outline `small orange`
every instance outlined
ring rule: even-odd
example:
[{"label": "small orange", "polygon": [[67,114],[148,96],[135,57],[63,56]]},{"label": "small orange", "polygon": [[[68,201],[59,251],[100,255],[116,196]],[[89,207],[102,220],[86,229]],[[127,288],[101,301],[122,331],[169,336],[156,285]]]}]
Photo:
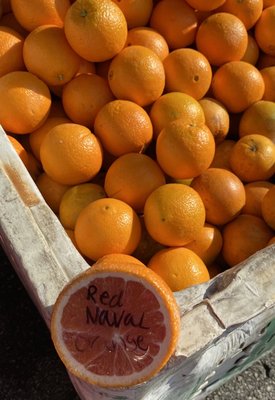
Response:
[{"label": "small orange", "polygon": [[96,62],[104,61],[112,58],[122,50],[125,44],[127,36],[127,23],[123,13],[117,5],[112,0],[77,0],[73,2],[65,16],[64,27],[65,34],[69,43],[76,53],[86,60]]},{"label": "small orange", "polygon": [[244,55],[247,47],[248,39],[247,31],[242,21],[237,17],[235,15],[223,12],[217,12],[206,18],[199,26],[196,36],[196,46],[199,51],[205,55],[211,65],[220,66],[230,61],[239,61]]},{"label": "small orange", "polygon": [[164,37],[158,32],[156,30],[149,27],[145,27],[141,26],[142,27],[131,28],[133,29],[128,30],[128,34],[125,46],[135,45],[139,45],[147,47],[156,53],[162,61],[169,53],[169,48],[167,43]]},{"label": "small orange", "polygon": [[261,100],[252,104],[251,106],[247,108],[241,116],[239,126],[239,136],[241,137],[252,134],[260,134],[265,136],[272,140],[275,144],[275,121],[274,117],[275,109],[275,103],[272,101]]},{"label": "small orange", "polygon": [[48,205],[52,210],[54,213],[58,214],[59,210],[59,206],[63,195],[69,188],[69,186],[67,185],[62,184],[55,181],[48,175],[44,172],[40,175],[39,175],[36,181],[36,184],[44,199]]},{"label": "small orange", "polygon": [[80,58],[72,49],[69,45],[66,39],[63,28],[52,25],[42,25],[32,31],[24,41],[23,52],[24,61],[27,69],[41,79],[48,85],[62,85],[69,81],[78,71],[80,64]]},{"label": "small orange", "polygon": [[271,182],[265,181],[254,181],[256,182],[251,182],[244,185],[245,190],[246,194],[246,199],[245,204],[242,210],[242,213],[245,214],[256,215],[254,216],[262,217],[262,201],[265,195],[268,191],[273,185]]},{"label": "small orange", "polygon": [[70,6],[70,0],[32,0],[31,2],[27,2],[24,0],[10,0],[12,11],[18,21],[26,30],[30,32],[39,26],[50,24],[57,25],[55,26],[63,27],[64,23],[64,19],[67,12]]},{"label": "small orange", "polygon": [[251,182],[261,180],[269,180],[275,172],[275,144],[268,138],[262,135],[256,134],[246,135],[238,140],[232,149],[230,156],[230,165],[233,172],[244,182]]},{"label": "small orange", "polygon": [[166,40],[170,49],[172,50],[189,46],[194,43],[198,22],[196,15],[195,10],[184,1],[180,0],[162,0],[156,3],[152,12],[149,25],[160,33]]},{"label": "small orange", "polygon": [[222,254],[224,259],[229,266],[232,267],[245,260],[256,252],[266,247],[269,241],[274,234],[270,227],[265,223],[263,219],[253,215],[241,214],[223,228],[223,243]]},{"label": "small orange", "polygon": [[105,176],[104,189],[109,197],[120,199],[128,204],[137,212],[142,212],[147,198],[156,188],[166,183],[165,175],[157,163],[147,155],[138,153],[127,153],[117,158],[108,169]]},{"label": "small orange", "polygon": [[41,163],[46,173],[53,179],[62,184],[73,185],[86,182],[92,179],[99,171],[102,165],[102,150],[101,145],[98,139],[87,127],[72,123],[63,123],[54,127],[48,132],[41,145],[40,150]]},{"label": "small orange", "polygon": [[50,92],[46,84],[36,76],[29,72],[25,71],[14,71],[0,77],[0,123],[5,130],[13,133],[22,134],[30,133],[43,124],[47,117],[51,106],[51,97]]},{"label": "small orange", "polygon": [[5,26],[0,26],[0,77],[10,72],[18,70],[24,70],[25,68],[23,57],[23,46],[24,40],[22,36],[13,29]]},{"label": "small orange", "polygon": [[209,224],[205,224],[201,231],[197,236],[195,240],[185,245],[184,247],[192,251],[198,255],[207,266],[212,265],[220,253],[222,246],[223,241],[222,239],[222,235],[220,231],[216,226]]},{"label": "small orange", "polygon": [[211,11],[216,9],[222,5],[226,0],[207,0],[207,2],[204,0],[186,0],[187,3],[196,10],[201,11]]},{"label": "small orange", "polygon": [[215,143],[214,138],[209,128],[204,124],[197,125],[190,123],[186,123],[184,119],[182,118],[171,122],[161,131],[157,139],[156,146],[156,155],[158,163],[167,175],[177,179],[189,179],[199,175],[209,167],[214,157],[215,149]]},{"label": "small orange", "polygon": [[153,0],[130,0],[132,1],[124,0],[113,0],[121,10],[126,18],[127,24],[129,29],[136,27],[141,27],[147,25],[150,18],[153,7]]},{"label": "small orange", "polygon": [[275,185],[273,185],[267,192],[263,198],[262,203],[262,207],[261,209],[263,218],[268,225],[271,229],[275,230],[275,206],[274,208],[275,202]]},{"label": "small orange", "polygon": [[206,266],[200,257],[190,249],[182,247],[177,247],[175,248],[170,248],[161,250],[152,257],[148,263],[148,267],[158,274],[168,285],[173,292],[179,291],[188,288],[188,287],[206,282],[210,280],[209,273]]},{"label": "small orange", "polygon": [[263,10],[260,17],[255,25],[254,35],[258,45],[263,52],[270,55],[275,56],[275,5],[268,7]]},{"label": "small orange", "polygon": [[248,42],[246,50],[244,55],[241,59],[241,61],[244,61],[249,63],[253,65],[256,65],[259,58],[260,53],[259,48],[255,39],[251,34],[248,34]]},{"label": "small orange", "polygon": [[205,123],[212,133],[214,137],[216,143],[222,142],[226,137],[229,131],[230,119],[229,114],[223,104],[215,99],[209,97],[205,97],[201,99],[200,98],[199,102],[203,109],[205,117]]},{"label": "small orange", "polygon": [[202,201],[198,193],[193,189],[186,185],[178,183],[167,183],[154,190],[147,198],[144,209],[144,220],[146,228],[154,240],[166,246],[182,246],[195,239],[205,223],[205,209]]},{"label": "small orange", "polygon": [[145,106],[151,104],[161,96],[163,92],[165,83],[165,74],[163,64],[162,62],[155,52],[148,48],[143,46],[134,45],[125,48],[116,56],[113,59],[110,65],[108,73],[108,80],[111,89],[116,98],[120,99],[129,100],[135,102],[141,106]]},{"label": "small orange", "polygon": [[29,134],[29,143],[33,154],[36,158],[36,159],[40,161],[40,150],[41,144],[49,131],[51,129],[55,126],[56,126],[63,123],[69,122],[71,121],[67,118],[63,117],[53,117],[49,116],[43,124],[42,126],[41,126],[37,129]]},{"label": "small orange", "polygon": [[275,102],[275,66],[270,66],[272,67],[267,67],[260,70],[260,72],[264,80],[265,85],[265,89],[264,94],[262,98],[264,100]]},{"label": "small orange", "polygon": [[74,78],[64,86],[62,93],[62,103],[65,111],[71,120],[77,124],[84,125],[92,129],[96,116],[101,108],[110,101],[114,99],[114,97],[109,87],[107,80],[96,74],[80,74]]},{"label": "small orange", "polygon": [[136,249],[141,238],[141,227],[139,219],[134,210],[127,204],[120,200],[112,198],[102,198],[92,202],[81,211],[77,219],[75,227],[75,238],[81,253],[93,260],[95,260],[107,254],[114,253],[120,253],[131,254]]},{"label": "small orange", "polygon": [[207,92],[210,86],[212,78],[212,70],[208,60],[202,53],[194,49],[188,48],[180,48],[182,49],[177,49],[169,53],[169,54],[163,61],[165,72],[165,87],[168,92],[183,92],[190,95],[197,100],[203,97]]},{"label": "small orange", "polygon": [[234,140],[226,139],[216,145],[214,157],[212,162],[210,166],[212,168],[219,168],[226,169],[231,171],[230,162],[229,163],[230,155],[232,149],[236,142]]},{"label": "small orange", "polygon": [[132,101],[124,100],[116,100],[111,101],[101,108],[96,117],[94,125],[95,134],[97,135],[105,149],[111,154],[117,156],[132,152],[143,152],[152,140],[153,134],[153,128],[148,113],[140,106]]},{"label": "small orange", "polygon": [[169,123],[177,119],[182,118],[187,123],[201,124],[205,123],[205,117],[203,109],[199,102],[189,95],[184,93],[178,92],[172,92],[168,93],[165,93],[154,102],[149,112],[150,117],[153,125],[153,130],[154,138],[157,138],[161,130]]},{"label": "small orange", "polygon": [[59,205],[59,217],[60,221],[64,228],[74,230],[77,218],[81,211],[85,207],[93,201],[106,197],[103,187],[97,184],[88,182],[90,183],[84,183],[70,187],[63,195]]},{"label": "small orange", "polygon": [[13,136],[9,135],[8,135],[7,136],[11,143],[14,149],[26,167],[28,167],[29,161],[29,157],[28,153],[21,143]]},{"label": "small orange", "polygon": [[166,364],[174,352],[179,338],[180,328],[180,318],[179,309],[174,296],[167,284],[155,273],[150,269],[129,260],[128,262],[111,257],[106,261],[99,260],[85,272],[69,282],[60,294],[54,308],[51,320],[51,330],[53,342],[60,357],[68,370],[82,381],[100,387],[107,387],[128,388],[136,384],[145,382],[158,373]]},{"label": "small orange", "polygon": [[229,112],[236,113],[242,112],[252,104],[262,99],[264,92],[264,81],[262,75],[256,67],[249,63],[242,61],[231,61],[219,67],[213,76],[212,85],[212,89],[214,97],[221,102],[222,102]]},{"label": "small orange", "polygon": [[206,221],[211,224],[218,225],[222,225],[234,219],[241,211],[245,203],[245,192],[244,185],[236,175],[229,171],[221,168],[210,168],[200,175],[192,180],[191,186],[198,194],[202,200],[206,210]]},{"label": "small orange", "polygon": [[263,0],[226,0],[222,6],[219,9],[220,12],[226,12],[234,15],[238,17],[244,24],[247,30],[251,29],[255,24],[261,15],[263,8]]}]

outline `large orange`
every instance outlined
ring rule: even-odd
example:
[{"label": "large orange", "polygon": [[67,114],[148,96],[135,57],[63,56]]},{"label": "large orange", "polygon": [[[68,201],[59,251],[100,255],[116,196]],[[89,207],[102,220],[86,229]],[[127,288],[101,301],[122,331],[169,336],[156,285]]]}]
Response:
[{"label": "large orange", "polygon": [[141,238],[141,227],[139,219],[132,207],[120,200],[112,198],[102,198],[92,202],[81,211],[76,221],[75,230],[75,238],[81,253],[94,261],[107,254],[114,253],[120,253],[131,254],[136,249]]},{"label": "large orange", "polygon": [[141,27],[147,25],[150,18],[153,7],[153,0],[130,0],[132,1],[124,0],[113,0],[114,3],[116,3],[123,13],[126,19],[127,23],[129,29],[136,27]]},{"label": "large orange", "polygon": [[229,171],[221,168],[210,168],[200,175],[192,180],[191,187],[198,193],[202,200],[206,210],[206,221],[211,224],[218,225],[222,225],[234,219],[240,212],[245,203],[245,192],[244,185],[236,175]]},{"label": "large orange", "polygon": [[226,137],[229,131],[230,117],[228,112],[221,102],[220,102],[215,99],[209,97],[205,97],[201,99],[200,98],[199,102],[203,109],[205,117],[205,123],[208,127],[212,133],[214,137],[216,143],[222,142]]},{"label": "large orange", "polygon": [[198,21],[194,9],[187,4],[184,0],[161,0],[155,4],[150,20],[150,26],[158,31],[166,40],[170,49],[175,49],[189,46],[194,42],[198,24]]},{"label": "large orange", "polygon": [[94,128],[96,134],[100,139],[105,149],[114,156],[119,156],[126,153],[133,152],[143,152],[151,141],[153,136],[153,128],[148,114],[142,107],[132,101],[124,100],[114,100],[102,107],[95,119]]},{"label": "large orange", "polygon": [[24,70],[25,68],[23,57],[23,46],[24,40],[21,35],[11,28],[3,26],[0,26],[0,77],[10,72],[18,70]]},{"label": "large orange", "polygon": [[99,386],[125,388],[147,381],[158,373],[166,364],[174,352],[179,338],[180,328],[180,316],[178,307],[173,294],[169,287],[158,275],[148,268],[131,260],[126,261],[110,256],[107,261],[103,259],[98,261],[87,271],[71,281],[63,290],[59,296],[54,308],[51,321],[52,338],[58,353],[68,370],[82,381]]},{"label": "large orange", "polygon": [[127,23],[123,13],[117,5],[112,0],[76,0],[70,7],[65,17],[64,28],[65,34],[70,45],[80,56],[87,60],[97,62],[110,59],[120,52],[125,44],[127,36]]},{"label": "large orange", "polygon": [[184,179],[193,178],[199,175],[209,167],[213,159],[215,151],[215,143],[214,138],[209,128],[204,124],[200,124],[186,123],[184,119],[182,118],[171,122],[161,131],[157,139],[156,146],[156,154],[158,162],[165,173],[174,178],[179,179]]},{"label": "large orange", "polygon": [[175,292],[188,288],[188,287],[206,282],[210,279],[209,273],[206,266],[200,257],[196,253],[189,249],[182,247],[178,247],[174,248],[170,248],[161,250],[152,257],[148,263],[148,267],[155,272],[167,283],[171,290]]},{"label": "large orange", "polygon": [[36,158],[36,159],[40,161],[40,150],[41,144],[49,131],[51,129],[55,126],[60,124],[62,123],[71,122],[68,118],[64,117],[53,117],[49,116],[43,124],[37,129],[29,134],[29,143],[33,154]]},{"label": "large orange", "polygon": [[22,134],[30,133],[39,127],[47,119],[51,104],[51,97],[50,92],[46,84],[36,76],[29,72],[25,71],[14,71],[0,77],[0,123],[5,130],[13,133]]},{"label": "large orange", "polygon": [[19,22],[27,31],[31,31],[38,27],[43,25],[52,24],[63,28],[64,23],[64,19],[67,12],[70,6],[70,1],[68,0],[11,0],[12,11]]},{"label": "large orange", "polygon": [[201,124],[205,123],[205,117],[203,109],[199,102],[189,95],[185,93],[177,92],[172,92],[164,94],[155,101],[152,106],[149,113],[153,127],[154,132],[154,136],[156,139],[161,130],[169,123],[177,119],[182,118],[186,123],[190,123]]},{"label": "large orange", "polygon": [[249,63],[242,61],[232,61],[227,63],[226,63],[217,69],[213,76],[212,87],[213,94],[215,98],[223,103],[229,112],[236,113],[242,112],[252,104],[262,99],[264,92],[264,81],[262,75],[256,67]]},{"label": "large orange", "polygon": [[273,5],[264,9],[260,17],[255,25],[255,36],[257,43],[262,51],[267,54],[274,56],[275,54],[275,5]]},{"label": "large orange", "polygon": [[242,210],[243,215],[244,214],[249,214],[254,215],[260,217],[262,217],[262,202],[265,195],[268,191],[273,185],[271,182],[267,181],[254,181],[256,182],[251,182],[244,185],[245,190],[246,194],[246,199],[245,204]]},{"label": "large orange", "polygon": [[274,234],[271,228],[265,223],[263,219],[253,215],[243,214],[237,217],[226,225],[223,230],[223,243],[222,254],[224,259],[229,266],[232,267],[243,261],[254,254],[255,252],[260,250],[267,246],[268,243]]},{"label": "large orange", "polygon": [[230,156],[230,165],[233,172],[244,182],[251,182],[261,180],[269,180],[275,172],[275,144],[268,138],[259,134],[251,134],[243,137],[238,140],[232,149]]},{"label": "large orange", "polygon": [[230,61],[237,61],[241,59],[245,53],[247,47],[248,39],[247,31],[243,23],[239,18],[232,14],[220,12],[222,13],[214,13],[205,19],[199,26],[196,36],[196,46],[198,50],[206,56],[211,65],[219,66]]},{"label": "large orange", "polygon": [[101,108],[106,104],[115,98],[114,97],[110,89],[107,80],[96,74],[88,74],[84,73],[77,76],[65,85],[62,92],[62,102],[65,112],[73,122],[86,126],[92,129],[97,115]]},{"label": "large orange", "polygon": [[63,123],[54,127],[48,132],[41,145],[40,150],[41,163],[46,173],[53,179],[62,184],[73,185],[89,181],[98,173],[102,165],[102,152],[101,145],[98,139],[87,127],[73,123]]},{"label": "large orange", "polygon": [[138,212],[142,212],[147,198],[156,188],[166,183],[165,175],[157,163],[147,155],[138,153],[128,153],[117,158],[108,169],[105,176],[104,188],[108,196],[119,199],[125,202],[135,209]]},{"label": "large orange", "polygon": [[262,98],[264,100],[275,102],[275,66],[270,66],[272,67],[267,67],[260,70],[261,73],[264,80],[265,85],[265,89],[264,94]]},{"label": "large orange", "polygon": [[139,45],[147,47],[154,51],[160,58],[162,61],[169,53],[169,48],[167,43],[164,37],[156,30],[146,26],[147,27],[139,27],[133,28],[129,30],[126,42],[126,46],[135,45]]},{"label": "large orange", "polygon": [[193,189],[186,185],[178,183],[167,183],[154,190],[149,196],[146,201],[144,209],[144,219],[145,225],[150,235],[158,242],[166,246],[182,246],[195,239],[204,225],[205,221],[205,209],[202,201],[198,193]]},{"label": "large orange", "polygon": [[183,92],[190,95],[197,100],[203,97],[207,92],[210,86],[212,78],[212,70],[208,60],[204,55],[195,49],[187,48],[180,48],[182,49],[177,49],[169,53],[169,54],[163,61],[165,72],[165,87],[168,92]]},{"label": "large orange", "polygon": [[118,99],[131,100],[141,106],[145,106],[151,104],[161,96],[163,92],[165,83],[165,75],[163,63],[154,51],[146,47],[137,45],[133,45],[125,48],[116,56],[113,59],[110,65],[108,73],[108,79],[110,87],[113,93]]},{"label": "large orange", "polygon": [[247,30],[251,29],[255,24],[261,15],[263,8],[263,0],[226,0],[222,6],[219,9],[220,12],[225,12],[230,13],[238,17],[244,24]]},{"label": "large orange", "polygon": [[185,245],[184,247],[191,250],[197,254],[207,266],[211,266],[217,258],[220,253],[222,246],[223,241],[222,239],[222,235],[220,231],[216,226],[209,224],[205,224],[201,231],[197,236],[195,240]]},{"label": "large orange", "polygon": [[275,185],[273,185],[267,192],[263,198],[261,207],[262,213],[263,218],[268,225],[268,226],[275,231],[275,206],[274,208],[275,202]]},{"label": "large orange", "polygon": [[271,139],[275,144],[275,121],[274,117],[275,109],[275,103],[271,101],[262,100],[252,104],[251,106],[247,108],[241,116],[239,126],[239,136],[242,137],[246,135],[255,134],[260,134],[265,136]]},{"label": "large orange", "polygon": [[53,25],[42,25],[31,32],[24,41],[23,54],[25,64],[27,69],[41,79],[48,85],[62,85],[71,80],[78,70],[80,65],[80,57],[72,50],[67,41],[63,29]]}]

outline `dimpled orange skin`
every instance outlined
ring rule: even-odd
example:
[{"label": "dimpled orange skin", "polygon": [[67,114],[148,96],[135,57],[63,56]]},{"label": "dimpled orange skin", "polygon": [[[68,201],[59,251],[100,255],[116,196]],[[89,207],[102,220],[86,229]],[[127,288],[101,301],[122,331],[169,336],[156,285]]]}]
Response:
[{"label": "dimpled orange skin", "polygon": [[195,239],[197,235],[205,224],[205,209],[202,201],[199,195],[191,188],[183,184],[170,183],[161,186],[151,193],[147,198],[144,209],[144,219],[145,225],[150,235],[158,242],[166,246],[182,246]]},{"label": "dimpled orange skin", "polygon": [[135,45],[124,48],[111,62],[108,73],[108,79],[110,87],[114,95],[119,99],[129,100],[134,102],[143,107],[152,103],[162,95],[165,84],[165,74],[163,64],[159,57],[149,48],[142,46]]},{"label": "dimpled orange skin", "polygon": [[211,224],[218,225],[222,225],[234,219],[240,212],[245,203],[245,191],[244,186],[240,179],[236,175],[229,171],[221,168],[210,168],[199,176],[193,179],[191,183],[191,187],[198,192],[204,204],[206,211],[206,221]]}]

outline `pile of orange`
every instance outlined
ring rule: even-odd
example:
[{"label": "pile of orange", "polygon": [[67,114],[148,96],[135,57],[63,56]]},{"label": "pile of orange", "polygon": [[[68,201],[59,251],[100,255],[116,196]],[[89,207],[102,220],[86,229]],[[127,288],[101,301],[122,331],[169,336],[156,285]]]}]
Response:
[{"label": "pile of orange", "polygon": [[174,291],[209,280],[213,275],[237,264],[274,241],[275,223],[275,1],[197,0],[136,0],[132,1],[100,0],[52,0],[25,2],[21,0],[0,1],[0,123],[8,134],[12,144],[36,182],[39,189],[82,255],[92,263],[102,257],[113,253],[130,255],[158,273]]}]

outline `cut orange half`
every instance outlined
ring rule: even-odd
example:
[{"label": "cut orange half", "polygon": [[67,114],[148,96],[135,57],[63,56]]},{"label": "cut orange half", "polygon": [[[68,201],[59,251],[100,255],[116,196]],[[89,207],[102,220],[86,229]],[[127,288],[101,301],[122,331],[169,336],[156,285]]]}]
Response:
[{"label": "cut orange half", "polygon": [[175,350],[179,335],[180,325],[179,310],[172,291],[158,275],[146,267],[135,263],[115,261],[111,263],[99,260],[87,271],[74,279],[63,289],[54,305],[51,324],[52,337],[56,350],[66,367],[70,372],[88,383],[104,387],[128,387],[146,381],[155,375],[168,361]]}]

